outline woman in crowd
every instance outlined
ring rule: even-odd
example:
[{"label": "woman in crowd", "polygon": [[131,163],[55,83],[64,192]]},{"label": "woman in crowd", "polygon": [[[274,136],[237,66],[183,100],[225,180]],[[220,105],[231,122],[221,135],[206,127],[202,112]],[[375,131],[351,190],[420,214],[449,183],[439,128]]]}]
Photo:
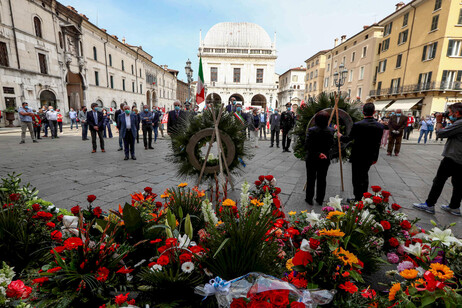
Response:
[{"label": "woman in crowd", "polygon": [[389,130],[388,123],[390,118],[390,114],[389,113],[385,115],[381,118],[380,123],[385,126],[384,127],[383,133],[381,141],[381,147],[383,147],[385,149],[387,146],[389,135]]},{"label": "woman in crowd", "polygon": [[[103,133],[103,137],[106,138],[109,136],[109,138],[113,138],[112,132],[111,129],[112,120],[107,112],[107,109],[104,109],[103,112],[103,125],[104,129]],[[108,131],[108,133],[105,132]]]},{"label": "woman in crowd", "polygon": [[250,118],[249,129],[252,133],[252,137],[254,138],[254,144],[255,148],[258,148],[258,134],[260,127],[261,123],[260,121],[260,117],[257,112],[258,111],[255,107],[252,112],[252,114]]},{"label": "woman in crowd", "polygon": [[63,132],[62,127],[63,129],[63,116],[61,112],[60,113],[60,109],[58,109],[56,110],[58,114],[57,117],[57,122],[59,129],[59,133],[62,134]]},{"label": "woman in crowd", "polygon": [[420,122],[420,134],[418,139],[418,143],[420,143],[422,136],[424,136],[424,144],[428,143],[427,142],[427,137],[430,130],[429,129],[431,128],[429,127],[433,125],[431,118],[428,116],[426,117],[422,116],[422,120]]}]

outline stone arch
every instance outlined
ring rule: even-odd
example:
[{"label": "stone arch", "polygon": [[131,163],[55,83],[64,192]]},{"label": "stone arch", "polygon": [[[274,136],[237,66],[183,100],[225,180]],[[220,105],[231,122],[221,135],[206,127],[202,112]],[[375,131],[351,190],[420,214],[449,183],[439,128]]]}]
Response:
[{"label": "stone arch", "polygon": [[213,102],[214,103],[221,103],[222,101],[222,99],[220,95],[216,93],[211,93],[207,95],[206,102],[208,104]]},{"label": "stone arch", "polygon": [[76,74],[68,70],[66,77],[66,86],[68,102],[68,107],[77,110],[81,108],[84,104],[84,90],[85,88],[84,83],[84,79],[80,73]]},{"label": "stone arch", "polygon": [[251,106],[261,106],[265,111],[267,106],[267,101],[265,96],[261,94],[256,94],[258,95],[254,95],[251,100]]},{"label": "stone arch", "polygon": [[101,99],[97,99],[95,103],[99,104],[98,105],[98,107],[103,108],[104,106],[104,104],[102,100]]},{"label": "stone arch", "polygon": [[232,94],[229,98],[228,101],[232,100],[230,99],[234,97],[236,100],[236,102],[240,102],[243,106],[244,104],[244,98],[241,94],[235,93],[236,94]]},{"label": "stone arch", "polygon": [[152,93],[152,100],[153,106],[157,106],[157,95],[155,90],[153,90]]},{"label": "stone arch", "polygon": [[51,90],[44,90],[39,94],[40,102],[40,107],[43,106],[53,106],[53,107],[56,111],[57,107],[57,104],[56,97],[55,93]]}]

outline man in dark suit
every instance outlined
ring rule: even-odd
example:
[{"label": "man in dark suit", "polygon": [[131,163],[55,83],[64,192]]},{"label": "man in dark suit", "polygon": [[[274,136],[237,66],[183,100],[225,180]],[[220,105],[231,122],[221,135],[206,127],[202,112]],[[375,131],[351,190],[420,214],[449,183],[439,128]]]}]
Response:
[{"label": "man in dark suit", "polygon": [[290,134],[289,136],[290,131],[294,128],[295,124],[295,115],[291,110],[292,105],[290,102],[286,104],[287,111],[284,111],[281,116],[281,122],[280,120],[282,132],[282,142],[283,152],[291,152],[289,149],[291,141]]},{"label": "man in dark suit", "polygon": [[398,156],[400,151],[403,134],[404,130],[407,125],[408,117],[402,114],[402,109],[397,109],[395,114],[390,119],[388,124],[390,133],[389,134],[389,139],[387,153],[388,156],[391,156],[394,148],[395,156]]},{"label": "man in dark suit", "polygon": [[373,117],[375,111],[375,107],[373,103],[366,103],[363,108],[364,120],[357,122],[354,124],[349,136],[345,137],[341,140],[354,141],[350,160],[352,164],[352,175],[353,189],[356,201],[360,201],[362,198],[364,193],[368,191],[369,183],[368,173],[371,166],[375,164],[378,160],[379,152],[384,126],[376,121]]},{"label": "man in dark suit", "polygon": [[101,111],[100,112],[97,103],[91,103],[91,110],[87,112],[87,123],[89,127],[91,135],[92,141],[92,146],[93,148],[92,153],[95,153],[97,148],[96,135],[98,135],[100,142],[101,151],[105,153],[103,136],[104,126],[103,115]]},{"label": "man in dark suit", "polygon": [[226,106],[226,110],[228,113],[232,113],[236,112],[236,100],[233,96],[232,98],[231,96],[229,104]]},{"label": "man in dark suit", "polygon": [[181,104],[178,100],[174,102],[174,110],[170,111],[168,114],[167,128],[167,132],[169,135],[173,133],[175,127],[178,123],[180,119],[184,119],[186,116],[186,112],[182,110],[181,109]]},{"label": "man in dark suit", "polygon": [[271,143],[270,147],[273,147],[274,145],[274,138],[276,135],[276,145],[278,149],[279,147],[279,143],[280,125],[280,121],[281,117],[279,114],[279,113],[278,109],[275,109],[273,114],[270,117],[270,121],[271,139]]},{"label": "man in dark suit", "polygon": [[152,124],[154,133],[154,143],[156,143],[158,135],[158,131],[161,118],[161,112],[159,111],[154,107],[152,111],[153,116],[152,120]]},{"label": "man in dark suit", "polygon": [[124,106],[124,113],[120,114],[119,117],[120,128],[119,132],[123,138],[124,144],[125,156],[124,160],[129,160],[129,153],[132,159],[136,161],[135,152],[135,140],[138,134],[137,127],[138,123],[138,118],[135,113],[130,111],[130,106]]},{"label": "man in dark suit", "polygon": [[125,105],[125,103],[121,103],[120,105],[120,109],[116,110],[114,115],[117,129],[119,130],[119,147],[118,151],[124,150],[123,149],[123,139],[121,136],[120,132],[119,115],[123,113],[123,109]]}]

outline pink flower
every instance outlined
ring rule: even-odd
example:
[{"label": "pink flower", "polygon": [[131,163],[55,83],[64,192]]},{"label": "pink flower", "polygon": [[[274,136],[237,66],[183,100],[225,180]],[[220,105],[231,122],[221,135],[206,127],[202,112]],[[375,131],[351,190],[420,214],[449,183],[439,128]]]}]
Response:
[{"label": "pink flower", "polygon": [[387,259],[390,263],[395,264],[399,262],[399,256],[394,253],[387,253]]},{"label": "pink flower", "polygon": [[412,262],[408,261],[404,261],[400,263],[399,263],[397,267],[398,272],[400,272],[407,269],[412,269],[414,268],[414,264]]}]

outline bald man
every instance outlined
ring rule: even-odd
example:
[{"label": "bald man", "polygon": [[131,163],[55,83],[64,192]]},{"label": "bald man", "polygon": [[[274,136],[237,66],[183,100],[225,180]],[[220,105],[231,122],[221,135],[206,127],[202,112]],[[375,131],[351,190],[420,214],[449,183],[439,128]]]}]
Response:
[{"label": "bald man", "polygon": [[400,151],[403,134],[405,128],[407,124],[408,117],[402,114],[402,109],[397,109],[394,115],[390,118],[388,126],[389,126],[389,140],[387,152],[387,156],[391,156],[394,149],[395,156],[398,156]]}]

